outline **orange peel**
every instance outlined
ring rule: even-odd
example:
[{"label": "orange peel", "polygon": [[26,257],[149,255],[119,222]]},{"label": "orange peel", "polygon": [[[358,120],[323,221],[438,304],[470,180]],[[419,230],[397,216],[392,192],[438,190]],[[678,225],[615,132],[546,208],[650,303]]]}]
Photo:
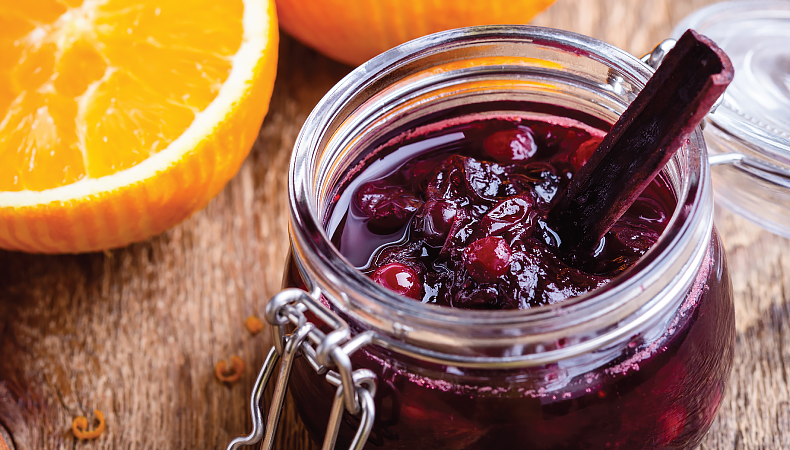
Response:
[{"label": "orange peel", "polygon": [[256,335],[264,329],[264,325],[262,321],[258,317],[251,315],[246,319],[244,323],[246,328],[251,334]]},{"label": "orange peel", "polygon": [[89,430],[89,423],[87,417],[83,416],[79,416],[73,419],[72,426],[71,428],[74,436],[78,439],[83,440],[96,439],[105,431],[106,427],[105,419],[103,413],[99,410],[94,410],[94,415],[98,421],[98,425],[93,430]]},{"label": "orange peel", "polygon": [[339,61],[353,65],[360,64],[372,57],[397,45],[418,37],[444,30],[473,25],[528,23],[534,16],[552,4],[555,0],[496,0],[490,1],[468,0],[434,0],[430,1],[404,0],[276,0],[277,8],[282,28],[300,41]]},{"label": "orange peel", "polygon": [[227,383],[233,383],[239,380],[245,368],[245,364],[242,358],[234,355],[230,359],[230,366],[228,362],[223,360],[218,362],[215,367],[215,376],[221,381]]}]

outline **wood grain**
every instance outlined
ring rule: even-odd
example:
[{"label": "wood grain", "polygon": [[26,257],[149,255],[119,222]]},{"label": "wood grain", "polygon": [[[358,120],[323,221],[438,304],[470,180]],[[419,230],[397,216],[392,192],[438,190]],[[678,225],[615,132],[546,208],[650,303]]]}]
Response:
[{"label": "wood grain", "polygon": [[[111,252],[81,255],[45,256],[0,252],[0,424],[8,429],[16,450],[63,449],[168,449],[223,448],[233,437],[249,431],[248,395],[269,344],[267,332],[251,337],[242,324],[249,314],[262,315],[265,300],[279,289],[287,246],[287,202],[285,186],[290,149],[303,122],[320,97],[349,70],[284,37],[281,46],[281,60],[271,108],[251,155],[224,191],[204,210],[160,237]],[[738,334],[735,367],[724,404],[701,449],[790,449],[790,387],[787,368],[790,358],[790,243],[726,212],[717,211],[717,221],[727,248],[735,289]],[[666,36],[683,16],[710,1],[700,0],[560,0],[534,22],[584,33],[612,43],[638,55]],[[68,428],[76,415],[92,416],[93,408],[104,411],[108,430],[98,440],[77,442]],[[276,449],[315,450],[288,404]],[[213,374],[214,363],[237,353],[248,363],[242,380],[230,387],[216,381]]]}]

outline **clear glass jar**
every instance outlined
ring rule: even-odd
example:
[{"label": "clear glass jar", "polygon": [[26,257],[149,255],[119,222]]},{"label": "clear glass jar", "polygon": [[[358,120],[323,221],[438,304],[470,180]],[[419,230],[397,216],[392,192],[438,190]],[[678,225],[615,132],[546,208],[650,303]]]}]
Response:
[{"label": "clear glass jar", "polygon": [[730,57],[735,70],[735,76],[715,113],[708,117],[710,125],[705,132],[712,164],[721,163],[713,171],[714,198],[716,203],[776,234],[790,238],[790,81],[790,2],[779,0],[740,0],[711,4],[684,18],[673,31],[672,35],[677,38],[688,28],[692,28],[714,40]]},{"label": "clear glass jar", "polygon": [[[464,113],[495,104],[503,111],[514,105],[539,113],[563,114],[599,128],[614,122],[652,74],[650,68],[628,53],[592,38],[557,30],[524,26],[492,26],[454,30],[418,39],[391,50],[357,68],[329,92],[310,115],[297,140],[289,178],[292,249],[284,284],[319,294],[324,305],[348,323],[352,336],[366,332],[375,337],[349,357],[353,368],[368,368],[376,375],[375,422],[366,448],[401,449],[481,449],[504,448],[555,449],[623,449],[694,448],[708,429],[719,406],[732,365],[734,338],[732,290],[723,250],[713,224],[713,199],[705,145],[699,128],[662,172],[677,196],[677,207],[660,241],[631,268],[601,288],[554,305],[526,310],[472,311],[430,306],[401,297],[383,288],[352,267],[329,242],[326,218],[344,177],[362,162],[374,143],[454,109]],[[322,441],[336,392],[305,358],[295,359],[289,387],[312,438]],[[346,412],[338,438],[339,448],[347,447],[360,421]],[[326,328],[316,316],[308,315],[321,328]]]}]

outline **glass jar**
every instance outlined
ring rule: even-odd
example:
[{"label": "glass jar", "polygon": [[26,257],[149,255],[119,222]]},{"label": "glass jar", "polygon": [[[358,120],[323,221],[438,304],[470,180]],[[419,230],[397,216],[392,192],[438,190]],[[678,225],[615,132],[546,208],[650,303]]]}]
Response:
[{"label": "glass jar", "polygon": [[[708,429],[719,406],[732,365],[734,340],[732,289],[722,247],[713,224],[713,204],[709,165],[700,129],[662,171],[678,199],[673,216],[661,238],[635,265],[600,289],[553,305],[526,310],[472,311],[426,305],[389,292],[352,267],[332,245],[326,231],[333,226],[325,219],[346,179],[377,144],[451,110],[462,114],[491,108],[567,116],[601,129],[610,126],[651,76],[652,70],[632,55],[592,38],[557,30],[525,26],[486,26],[448,31],[412,41],[383,54],[354,70],[325,96],[307,120],[297,140],[289,178],[292,249],[284,284],[309,291],[311,300],[283,312],[284,301],[275,297],[266,316],[277,326],[277,350],[288,353],[285,323],[303,327],[306,319],[315,324],[320,336],[292,343],[308,357],[293,360],[290,389],[303,420],[313,438],[320,441],[339,424],[338,444],[344,449],[371,422],[367,448],[424,450],[429,449],[555,448],[620,449],[694,448]],[[348,398],[331,384],[351,387],[349,365],[367,379],[372,402],[360,418],[342,410],[359,411],[364,391]],[[281,370],[280,383],[288,382],[289,367]],[[339,367],[325,378],[323,364]],[[329,339],[340,326],[345,330],[339,338]],[[362,448],[358,438],[351,448]]]},{"label": "glass jar", "polygon": [[716,3],[696,11],[682,20],[673,31],[672,36],[679,37],[687,28],[692,28],[714,40],[730,57],[735,70],[735,76],[722,99],[720,107],[709,118],[710,127],[704,129],[712,164],[719,165],[713,171],[714,198],[716,203],[776,234],[790,239],[790,2],[782,0],[740,0]]}]

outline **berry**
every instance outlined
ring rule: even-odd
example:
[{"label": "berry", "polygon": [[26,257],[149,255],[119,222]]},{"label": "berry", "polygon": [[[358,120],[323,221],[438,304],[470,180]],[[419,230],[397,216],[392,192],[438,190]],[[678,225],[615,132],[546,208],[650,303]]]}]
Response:
[{"label": "berry", "polygon": [[[544,219],[559,194],[566,189],[580,166],[587,160],[601,141],[601,133],[562,123],[542,122],[530,119],[509,121],[483,119],[479,121],[440,129],[423,136],[411,135],[397,145],[380,150],[382,155],[400,152],[392,166],[381,160],[373,171],[352,195],[352,211],[340,209],[333,214],[345,212],[345,217],[337,218],[340,250],[362,266],[371,260],[370,274],[380,268],[379,281],[394,290],[431,304],[478,309],[522,309],[553,304],[597,288],[632,265],[655,243],[668,222],[675,202],[671,192],[663,187],[661,180],[650,186],[601,240],[593,255],[581,251],[569,261],[560,260],[546,244],[552,237]],[[399,263],[408,284],[402,286],[395,275],[388,282],[382,266]],[[464,135],[462,139],[453,138],[438,146],[425,140],[437,136],[446,136],[451,132]]]},{"label": "berry", "polygon": [[535,202],[530,195],[521,195],[508,198],[502,201],[487,213],[480,222],[479,232],[486,236],[504,233],[514,225],[520,224],[525,226],[525,228],[531,228],[532,224],[532,219],[529,214]]},{"label": "berry", "polygon": [[426,197],[429,199],[441,199],[456,200],[465,198],[466,194],[464,179],[465,178],[464,163],[465,157],[454,155],[444,160],[430,177],[426,190]]},{"label": "berry", "polygon": [[504,298],[500,294],[496,286],[490,285],[484,286],[477,286],[459,290],[453,297],[453,306],[469,309],[501,309]]},{"label": "berry", "polygon": [[651,229],[644,225],[636,223],[618,222],[610,230],[607,235],[607,240],[612,236],[620,246],[620,253],[630,252],[635,255],[641,256],[649,250],[659,237],[659,233]]},{"label": "berry", "polygon": [[465,267],[474,280],[481,283],[493,282],[499,277],[505,274],[508,270],[511,256],[511,249],[507,243],[503,238],[496,236],[489,236],[473,242],[465,248],[463,252]]},{"label": "berry", "polygon": [[601,143],[603,138],[593,137],[581,144],[570,157],[569,161],[577,170],[583,166],[589,159]]},{"label": "berry", "polygon": [[424,189],[425,186],[422,185],[423,181],[429,177],[442,162],[442,160],[436,159],[419,160],[407,163],[400,171],[404,180],[412,186],[418,187]]},{"label": "berry", "polygon": [[421,285],[419,276],[413,268],[407,265],[397,262],[393,262],[385,265],[379,268],[373,273],[371,277],[373,281],[399,294],[415,299],[419,300],[421,296]]},{"label": "berry", "polygon": [[664,444],[668,444],[678,438],[684,429],[687,415],[683,406],[678,405],[663,414],[660,420],[661,428],[660,441]]},{"label": "berry", "polygon": [[444,242],[455,220],[457,213],[457,208],[453,203],[443,200],[430,200],[424,204],[422,213],[419,218],[419,228],[427,242],[432,245],[441,246]]},{"label": "berry", "polygon": [[467,190],[479,200],[488,201],[496,201],[500,198],[516,194],[507,180],[508,176],[505,166],[485,161],[479,161],[473,158],[465,158],[463,162],[466,180]]},{"label": "berry", "polygon": [[408,222],[423,202],[412,193],[398,186],[384,186],[373,183],[367,183],[360,188],[356,195],[357,205],[364,215],[370,219],[370,224],[381,229],[391,230],[400,228]]},{"label": "berry", "polygon": [[557,169],[551,164],[538,162],[524,165],[518,165],[510,166],[511,173],[518,175],[518,178],[511,176],[511,179],[521,185],[525,182],[532,184],[532,191],[536,194],[536,198],[540,203],[549,204],[560,188],[563,180],[557,173]]},{"label": "berry", "polygon": [[498,162],[508,164],[515,162],[525,161],[535,155],[538,149],[534,139],[534,134],[528,127],[519,125],[517,128],[513,129],[499,131],[492,134],[485,140],[484,147],[487,153]]}]

